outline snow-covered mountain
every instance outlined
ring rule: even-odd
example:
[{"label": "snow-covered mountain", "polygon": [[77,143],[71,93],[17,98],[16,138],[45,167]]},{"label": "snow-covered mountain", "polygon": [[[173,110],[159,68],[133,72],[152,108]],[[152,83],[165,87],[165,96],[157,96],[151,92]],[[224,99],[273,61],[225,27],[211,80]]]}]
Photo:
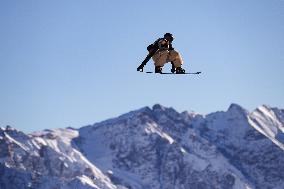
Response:
[{"label": "snow-covered mountain", "polygon": [[145,107],[105,121],[77,129],[71,128],[39,131],[28,135],[9,126],[0,129],[0,189],[24,189],[28,188],[41,189],[92,189],[96,188],[105,189],[208,189],[252,189],[265,188],[284,189],[284,110],[262,105],[253,111],[249,112],[236,104],[232,104],[227,110],[204,115],[191,112],[184,112],[180,113],[171,108],[167,108],[157,104],[151,108]]}]

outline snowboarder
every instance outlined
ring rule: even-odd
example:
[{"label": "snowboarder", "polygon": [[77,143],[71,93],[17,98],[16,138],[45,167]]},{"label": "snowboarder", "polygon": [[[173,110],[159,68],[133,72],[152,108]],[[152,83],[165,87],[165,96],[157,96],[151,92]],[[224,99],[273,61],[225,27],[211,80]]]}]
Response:
[{"label": "snowboarder", "polygon": [[172,46],[172,42],[174,39],[173,35],[170,33],[166,33],[163,38],[161,38],[157,39],[154,43],[148,46],[147,49],[150,52],[142,63],[137,69],[137,71],[143,71],[143,68],[150,59],[152,58],[154,62],[155,68],[155,73],[162,73],[162,68],[166,63],[171,62],[172,66],[171,72],[173,73],[180,74],[184,74],[185,70],[181,67],[183,63],[183,61],[180,54],[176,51],[174,49]]}]

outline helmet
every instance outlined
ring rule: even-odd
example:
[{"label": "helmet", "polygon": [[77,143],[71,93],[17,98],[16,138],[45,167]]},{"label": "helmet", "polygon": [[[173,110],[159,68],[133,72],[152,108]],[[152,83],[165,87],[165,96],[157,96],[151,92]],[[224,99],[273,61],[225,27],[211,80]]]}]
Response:
[{"label": "helmet", "polygon": [[167,38],[171,41],[175,40],[174,39],[173,35],[170,33],[165,33],[164,36],[164,38]]}]

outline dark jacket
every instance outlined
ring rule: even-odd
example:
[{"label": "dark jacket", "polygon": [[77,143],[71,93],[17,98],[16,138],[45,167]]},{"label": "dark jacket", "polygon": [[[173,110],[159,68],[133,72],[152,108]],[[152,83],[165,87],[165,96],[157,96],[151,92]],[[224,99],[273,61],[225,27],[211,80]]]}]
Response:
[{"label": "dark jacket", "polygon": [[172,42],[169,41],[164,38],[160,38],[158,39],[152,44],[151,44],[147,47],[147,51],[148,49],[149,53],[154,54],[156,51],[161,50],[174,50],[173,45],[172,47]]}]

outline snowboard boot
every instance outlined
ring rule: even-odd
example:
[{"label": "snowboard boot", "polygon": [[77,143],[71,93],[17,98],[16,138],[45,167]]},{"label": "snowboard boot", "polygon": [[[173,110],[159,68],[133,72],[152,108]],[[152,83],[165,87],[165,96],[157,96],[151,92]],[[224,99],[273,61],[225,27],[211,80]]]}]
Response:
[{"label": "snowboard boot", "polygon": [[179,67],[177,67],[176,70],[176,74],[184,74],[185,72],[185,70],[183,68]]},{"label": "snowboard boot", "polygon": [[162,73],[162,67],[160,66],[156,66],[155,69],[155,73]]}]

